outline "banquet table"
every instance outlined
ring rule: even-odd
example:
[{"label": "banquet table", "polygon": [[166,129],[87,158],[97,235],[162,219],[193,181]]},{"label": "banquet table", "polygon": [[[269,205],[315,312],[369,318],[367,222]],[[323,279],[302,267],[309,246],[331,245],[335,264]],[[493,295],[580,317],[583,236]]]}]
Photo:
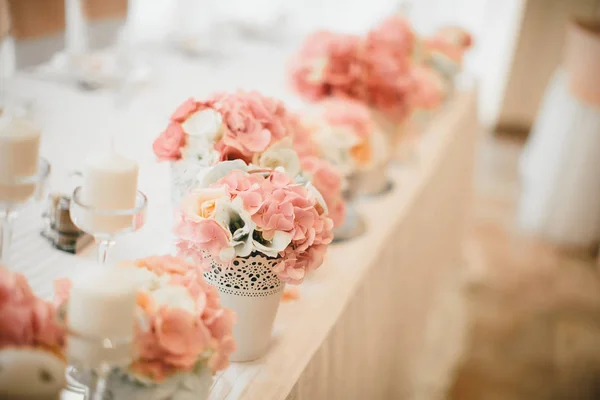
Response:
[{"label": "banquet table", "polygon": [[[409,397],[413,378],[431,308],[446,278],[454,273],[462,261],[462,236],[470,202],[475,145],[478,131],[475,86],[469,83],[460,87],[451,101],[438,112],[425,129],[411,158],[391,166],[389,175],[394,184],[392,191],[380,197],[363,199],[357,206],[367,222],[367,232],[357,239],[332,245],[323,266],[309,276],[299,288],[299,299],[282,303],[276,318],[271,347],[265,356],[255,362],[235,363],[215,377],[209,399],[399,399]],[[148,221],[143,230],[119,240],[111,254],[114,261],[168,252],[171,248],[169,166],[156,162],[151,151],[151,141],[163,129],[172,110],[188,96],[204,96],[215,90],[254,89],[283,99],[292,108],[307,107],[287,90],[283,66],[292,46],[254,44],[245,46],[230,59],[188,60],[177,54],[167,54],[153,61],[153,79],[135,94],[129,104],[119,106],[111,92],[83,92],[60,84],[19,76],[14,83],[19,96],[35,100],[34,117],[44,130],[41,152],[52,164],[50,187],[54,190],[70,191],[69,172],[78,168],[87,155],[109,146],[109,138],[114,137],[118,151],[140,161],[140,187],[149,197]],[[87,274],[82,260],[94,257],[93,248],[74,256],[54,250],[39,234],[42,223],[39,205],[26,209],[17,221],[9,267],[25,274],[35,291],[43,297],[52,298],[52,280],[61,277],[75,278]]]}]

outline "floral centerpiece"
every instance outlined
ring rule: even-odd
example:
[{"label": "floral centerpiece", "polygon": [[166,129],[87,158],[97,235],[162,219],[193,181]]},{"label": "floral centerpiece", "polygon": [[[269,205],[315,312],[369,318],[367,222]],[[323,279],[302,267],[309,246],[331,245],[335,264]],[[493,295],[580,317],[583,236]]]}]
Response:
[{"label": "floral centerpiece", "polygon": [[35,296],[23,275],[11,272],[0,265],[0,398],[20,399],[43,398],[58,398],[62,389],[66,386],[65,374],[66,364],[64,355],[65,331],[60,323],[55,306]]},{"label": "floral centerpiece", "polygon": [[254,92],[237,91],[233,93],[224,93],[216,94],[206,101],[189,99],[176,110],[167,129],[155,141],[153,147],[155,153],[160,160],[172,162],[173,188],[174,200],[177,204],[191,190],[201,185],[202,176],[208,171],[208,167],[220,162],[238,160],[254,168],[284,168],[287,174],[299,181],[312,180],[319,190],[323,189],[335,225],[343,220],[344,201],[336,187],[326,187],[323,181],[325,169],[330,177],[334,174],[333,167],[320,163],[317,170],[316,164],[301,158],[295,149],[294,122],[294,115],[286,110],[281,102]]},{"label": "floral centerpiece", "polygon": [[[201,271],[195,266],[173,256],[153,256],[122,264],[138,267],[142,282],[137,301],[142,317],[136,328],[134,342],[136,352],[133,360],[127,368],[114,371],[109,380],[109,390],[113,399],[134,400],[172,399],[176,400],[207,399],[213,374],[227,367],[229,356],[235,349],[235,342],[232,336],[234,315],[232,311],[221,306],[217,290],[205,282]],[[64,279],[56,281],[57,302],[64,303],[68,298],[70,281]]]},{"label": "floral centerpiece", "polygon": [[[172,167],[176,202],[197,184],[196,175],[205,168],[220,161],[240,159],[247,163],[261,160],[261,156],[271,147],[289,135],[286,123],[286,109],[281,102],[254,92],[237,91],[233,93],[217,93],[204,102],[190,98],[177,108],[171,117],[170,122],[166,129],[153,143],[153,149],[159,160],[172,162]],[[289,169],[295,160],[287,160]],[[292,175],[297,171],[288,171]]]},{"label": "floral centerpiece", "polygon": [[338,168],[345,178],[344,185],[344,190],[357,191],[366,194],[375,194],[381,192],[388,183],[385,174],[387,164],[390,158],[387,139],[375,122],[372,115],[364,104],[354,100],[339,98],[331,98],[319,102],[313,113],[305,115],[303,121],[307,131],[304,139],[298,143],[310,142],[308,147],[314,156],[327,160]]},{"label": "floral centerpiece", "polygon": [[411,118],[417,111],[420,119],[441,105],[450,92],[452,82],[447,81],[442,71],[438,66],[438,54],[454,56],[460,42],[460,56],[470,41],[452,30],[443,30],[431,39],[422,40],[415,33],[407,19],[399,15],[392,15],[375,26],[364,36],[319,31],[309,36],[291,61],[290,68],[291,83],[296,92],[311,101],[317,101],[330,97],[342,97],[354,99],[368,106],[375,120],[389,137],[394,148],[398,149],[400,157],[404,157],[407,143],[411,148],[413,130]]},{"label": "floral centerpiece", "polygon": [[386,20],[381,25],[376,27],[364,38],[359,36],[320,31],[309,36],[291,62],[290,73],[293,88],[302,96],[313,101],[334,96],[348,97],[364,103],[374,111],[397,123],[402,122],[410,112],[410,97],[414,84],[411,74],[412,58],[414,43],[413,33],[406,24],[396,24]]},{"label": "floral centerpiece", "polygon": [[205,186],[190,193],[182,203],[174,230],[180,255],[190,258],[203,267],[207,281],[218,288],[224,305],[233,309],[239,317],[233,333],[239,348],[232,356],[233,361],[244,361],[259,358],[268,348],[271,329],[285,283],[297,284],[302,282],[307,273],[321,266],[328,245],[333,239],[332,231],[333,223],[327,215],[327,208],[323,199],[310,183],[303,185],[297,183],[288,175],[278,170],[263,170],[247,171],[236,167],[233,163],[240,165],[241,161],[216,164],[204,179]]}]

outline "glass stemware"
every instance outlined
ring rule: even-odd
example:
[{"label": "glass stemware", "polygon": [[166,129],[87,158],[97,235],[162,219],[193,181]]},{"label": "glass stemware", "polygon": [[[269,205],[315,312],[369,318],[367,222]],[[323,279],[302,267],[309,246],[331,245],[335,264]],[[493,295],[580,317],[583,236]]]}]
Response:
[{"label": "glass stemware", "polygon": [[[68,344],[67,355],[69,365],[66,372],[68,385],[65,391],[82,396],[87,400],[104,400],[109,397],[109,378],[114,368],[129,364],[132,358],[132,348],[133,338],[111,338],[86,336],[66,327]],[[66,324],[65,319],[61,323]]]},{"label": "glass stemware", "polygon": [[101,264],[105,264],[108,258],[109,250],[115,243],[118,237],[125,234],[137,231],[142,228],[145,222],[145,217],[148,200],[145,194],[140,191],[137,191],[135,203],[134,207],[130,209],[101,209],[82,203],[81,194],[82,187],[80,186],[74,190],[70,206],[70,214],[74,224],[83,231],[93,236],[97,242],[98,250],[98,260]]},{"label": "glass stemware", "polygon": [[49,63],[31,70],[33,77],[62,82],[69,84],[75,84],[80,90],[91,91],[102,89],[117,89],[127,81],[132,79],[138,82],[145,82],[149,79],[150,68],[137,57],[137,49],[134,49],[132,37],[133,12],[139,12],[135,6],[130,3],[137,3],[132,0],[128,2],[128,12],[123,26],[120,30],[115,45],[102,50],[92,50],[89,45],[88,22],[83,0],[65,0],[65,48],[56,54]]},{"label": "glass stemware", "polygon": [[0,176],[0,262],[8,265],[10,243],[13,229],[13,225],[21,209],[30,203],[32,200],[37,201],[41,200],[44,196],[47,179],[50,173],[50,164],[44,159],[40,157],[37,174],[30,176],[6,177]]}]

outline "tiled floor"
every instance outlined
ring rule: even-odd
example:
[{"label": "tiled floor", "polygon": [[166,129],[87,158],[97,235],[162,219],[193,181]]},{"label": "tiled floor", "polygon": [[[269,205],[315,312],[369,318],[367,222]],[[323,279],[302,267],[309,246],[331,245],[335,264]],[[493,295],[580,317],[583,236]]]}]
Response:
[{"label": "tiled floor", "polygon": [[514,217],[518,199],[518,161],[523,141],[488,135],[482,140],[478,154],[477,191],[467,245],[468,262],[463,276],[448,284],[448,291],[441,297],[439,310],[431,324],[426,356],[417,375],[415,397],[423,400],[446,399],[460,400],[581,399],[600,398],[590,386],[600,379],[600,338],[600,284],[595,261],[588,255],[568,254],[531,237],[526,237],[517,230]]}]

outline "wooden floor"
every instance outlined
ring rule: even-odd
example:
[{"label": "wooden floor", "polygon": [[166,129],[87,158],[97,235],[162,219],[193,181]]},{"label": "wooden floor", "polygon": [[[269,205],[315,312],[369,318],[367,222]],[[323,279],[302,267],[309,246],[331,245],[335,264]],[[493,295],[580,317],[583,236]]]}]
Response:
[{"label": "wooden floor", "polygon": [[600,385],[600,284],[594,259],[590,254],[567,252],[520,233],[515,225],[515,213],[519,194],[518,161],[523,142],[511,138],[486,135],[479,148],[476,184],[477,190],[466,247],[467,259],[464,270],[458,272],[455,281],[448,283],[446,291],[438,301],[438,311],[431,321],[425,356],[415,376],[414,398],[426,400],[443,399],[463,400],[488,399],[508,400],[565,399],[598,399],[600,393],[593,390]]}]

